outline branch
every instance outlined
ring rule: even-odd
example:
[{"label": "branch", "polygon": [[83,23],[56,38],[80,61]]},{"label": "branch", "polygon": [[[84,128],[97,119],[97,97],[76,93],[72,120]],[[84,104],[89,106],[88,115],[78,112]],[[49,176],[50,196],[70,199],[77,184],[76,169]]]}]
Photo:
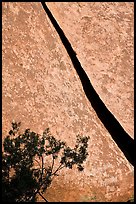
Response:
[{"label": "branch", "polygon": [[[44,183],[45,181],[46,183],[46,178],[44,181],[42,180],[37,190],[34,192],[32,197],[31,198],[31,199],[35,198],[36,194],[41,193],[39,192],[41,188]],[[47,202],[48,202],[48,201],[47,200]]]},{"label": "branch", "polygon": [[41,167],[40,162],[36,159],[34,157],[34,159],[39,165],[41,169]]},{"label": "branch", "polygon": [[52,153],[52,160],[53,158],[52,162],[51,173],[53,171],[54,163],[54,157]]},{"label": "branch", "polygon": [[42,165],[41,172],[42,170],[41,175],[41,181],[42,183],[42,179],[44,167],[43,168],[44,164],[43,159],[43,154],[42,157]]},{"label": "branch", "polygon": [[45,198],[44,197],[39,191],[38,194],[47,202],[49,201]]},{"label": "branch", "polygon": [[56,174],[56,172],[65,167],[65,164],[63,167],[62,164],[60,164],[58,168],[52,173],[52,176]]}]

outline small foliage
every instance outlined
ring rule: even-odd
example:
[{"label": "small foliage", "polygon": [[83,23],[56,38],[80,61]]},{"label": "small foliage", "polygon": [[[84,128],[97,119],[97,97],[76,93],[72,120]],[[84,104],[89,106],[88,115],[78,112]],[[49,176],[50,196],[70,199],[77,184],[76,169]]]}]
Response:
[{"label": "small foliage", "polygon": [[[53,136],[51,134],[49,128],[44,131],[42,135],[37,134],[29,129],[27,129],[20,135],[19,130],[21,123],[12,122],[12,128],[9,133],[4,140],[3,144],[4,150],[2,154],[2,200],[6,202],[10,201],[17,202],[27,201],[32,202],[36,201],[36,196],[46,191],[46,190],[50,185],[54,177],[58,175],[58,171],[65,167],[71,169],[75,164],[80,172],[84,169],[83,164],[87,157],[88,153],[87,154],[88,141],[89,137],[82,137],[78,135],[75,147],[73,149],[68,146],[64,141],[58,140]],[[46,157],[50,157],[51,166],[44,162]],[[60,159],[58,167],[55,167],[55,160],[58,159],[58,155]],[[46,197],[45,200],[47,202]]]}]

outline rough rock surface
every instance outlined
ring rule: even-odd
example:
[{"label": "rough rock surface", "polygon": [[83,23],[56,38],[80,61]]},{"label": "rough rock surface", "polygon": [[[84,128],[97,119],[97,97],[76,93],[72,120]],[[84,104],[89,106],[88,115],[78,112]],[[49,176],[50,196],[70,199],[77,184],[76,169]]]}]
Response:
[{"label": "rough rock surface", "polygon": [[[85,95],[79,78],[64,47],[61,42],[56,31],[44,11],[40,3],[32,2],[3,2],[2,5],[2,66],[2,110],[3,138],[7,133],[13,119],[22,122],[22,129],[29,128],[41,134],[46,127],[49,127],[52,133],[58,138],[65,140],[68,144],[72,146],[75,140],[77,134],[90,135],[89,148],[89,155],[85,164],[85,171],[79,173],[76,169],[70,170],[62,170],[62,175],[55,179],[45,195],[48,201],[126,201],[133,193],[134,188],[133,177],[133,168],[115,143],[97,116],[87,99]],[[127,2],[60,2],[47,2],[48,6],[69,40],[77,54],[78,58],[89,77],[98,94],[109,109],[132,138],[134,129],[133,103],[134,99],[133,86],[134,79],[133,40],[134,35],[133,20],[134,4]]]}]

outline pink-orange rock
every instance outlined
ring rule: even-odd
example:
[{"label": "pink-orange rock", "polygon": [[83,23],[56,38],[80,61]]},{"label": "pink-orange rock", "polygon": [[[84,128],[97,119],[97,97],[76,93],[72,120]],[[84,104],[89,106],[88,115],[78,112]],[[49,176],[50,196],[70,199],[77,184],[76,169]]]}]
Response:
[{"label": "pink-orange rock", "polygon": [[[89,155],[85,164],[85,170],[79,173],[76,169],[70,170],[62,170],[61,175],[53,181],[52,185],[45,194],[48,201],[126,201],[133,194],[134,188],[133,168],[115,143],[97,116],[90,104],[85,95],[79,78],[64,47],[61,42],[56,31],[48,18],[39,2],[3,2],[2,5],[2,66],[2,112],[3,138],[10,128],[12,120],[22,121],[22,130],[29,128],[41,134],[45,128],[49,127],[51,131],[56,137],[66,141],[69,145],[73,145],[77,134],[90,135],[89,148]],[[133,25],[134,17],[134,2],[47,2],[48,6],[69,40],[77,54],[78,58],[89,77],[94,87],[105,104],[132,138],[134,129],[134,90],[134,72],[133,47],[134,29]]]}]

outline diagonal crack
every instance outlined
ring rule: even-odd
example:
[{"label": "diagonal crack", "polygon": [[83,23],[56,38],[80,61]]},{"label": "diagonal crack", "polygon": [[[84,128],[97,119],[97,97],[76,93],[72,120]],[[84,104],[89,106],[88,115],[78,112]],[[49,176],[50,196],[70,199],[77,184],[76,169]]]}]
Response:
[{"label": "diagonal crack", "polygon": [[86,73],[82,67],[77,57],[75,52],[72,47],[69,41],[55,19],[50,11],[46,5],[45,2],[41,2],[42,5],[45,11],[56,30],[69,56],[78,75],[80,79],[86,96],[90,102],[90,103],[94,109],[98,117],[101,121],[110,134],[112,138],[124,154],[128,161],[134,166],[135,162],[135,156],[136,156],[134,152],[134,140],[130,137],[117,120],[114,116],[108,109],[103,102],[93,87]]}]

